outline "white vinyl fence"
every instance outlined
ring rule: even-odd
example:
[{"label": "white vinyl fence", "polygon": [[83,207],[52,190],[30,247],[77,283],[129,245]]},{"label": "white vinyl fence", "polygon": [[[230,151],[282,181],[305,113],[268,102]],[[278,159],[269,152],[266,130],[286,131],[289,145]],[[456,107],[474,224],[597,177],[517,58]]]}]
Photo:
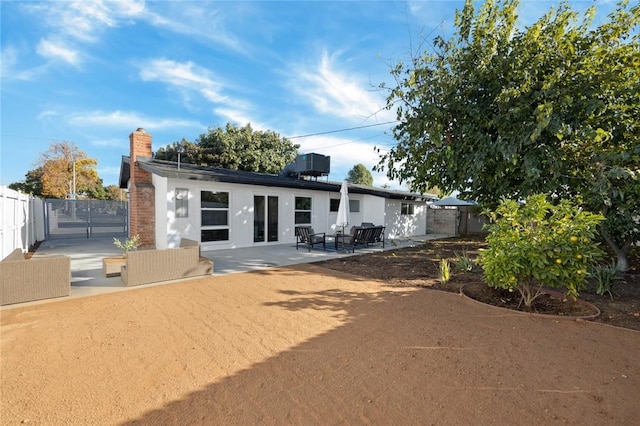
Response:
[{"label": "white vinyl fence", "polygon": [[45,236],[43,200],[13,190],[6,187],[0,186],[0,259],[3,259],[15,249],[20,248],[24,252],[37,241],[43,241]]}]

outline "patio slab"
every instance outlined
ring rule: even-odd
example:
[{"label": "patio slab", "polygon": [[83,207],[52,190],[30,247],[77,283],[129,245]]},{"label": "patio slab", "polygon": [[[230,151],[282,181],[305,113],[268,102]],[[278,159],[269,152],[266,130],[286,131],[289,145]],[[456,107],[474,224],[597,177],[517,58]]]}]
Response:
[{"label": "patio slab", "polygon": [[[56,302],[64,299],[93,296],[113,292],[126,291],[131,289],[123,285],[119,276],[105,277],[102,259],[121,255],[121,250],[114,246],[112,238],[86,238],[68,239],[44,240],[33,257],[38,257],[54,255],[65,255],[71,257],[71,288],[69,297],[54,299],[50,299],[13,305],[1,306],[0,310],[12,309],[21,306]],[[336,252],[333,248],[333,241],[328,241],[327,250],[315,249],[309,251],[301,247],[296,251],[295,243],[262,245],[253,247],[202,251],[202,255],[214,260],[214,276],[262,270],[278,267],[315,262],[347,256],[358,255],[383,250],[379,244],[365,248],[357,249],[355,253]],[[430,234],[386,241],[384,250],[413,246],[429,240],[446,238],[450,236],[439,234]],[[146,286],[164,285],[172,281],[150,284]]]}]

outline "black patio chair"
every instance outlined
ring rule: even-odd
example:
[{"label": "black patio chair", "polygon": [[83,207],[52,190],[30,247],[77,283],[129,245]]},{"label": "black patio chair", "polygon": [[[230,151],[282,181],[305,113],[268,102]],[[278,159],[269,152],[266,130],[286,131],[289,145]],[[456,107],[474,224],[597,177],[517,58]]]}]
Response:
[{"label": "black patio chair", "polygon": [[308,248],[309,253],[315,244],[322,244],[324,250],[326,250],[326,233],[315,233],[312,227],[301,226],[295,228],[296,244],[296,248],[297,250],[300,244],[305,244]]}]

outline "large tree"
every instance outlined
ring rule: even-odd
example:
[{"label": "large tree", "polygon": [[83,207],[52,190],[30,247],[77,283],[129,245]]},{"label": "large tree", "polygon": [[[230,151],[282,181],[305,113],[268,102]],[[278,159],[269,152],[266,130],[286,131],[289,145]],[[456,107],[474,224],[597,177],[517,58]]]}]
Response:
[{"label": "large tree", "polygon": [[346,180],[350,183],[363,185],[368,186],[373,186],[373,177],[370,171],[362,164],[356,164],[348,173]]},{"label": "large tree", "polygon": [[394,130],[398,144],[381,158],[378,169],[387,168],[388,177],[411,182],[412,189],[422,191],[429,186],[439,186],[446,192],[457,190],[490,206],[495,204],[503,197],[521,199],[539,191],[556,198],[580,197],[586,207],[607,217],[601,228],[604,238],[615,251],[621,268],[627,268],[627,250],[639,238],[640,180],[640,5],[629,7],[628,2],[621,2],[603,25],[593,27],[595,8],[589,9],[582,18],[565,3],[551,10],[532,25],[523,29],[516,27],[518,0],[485,1],[478,10],[467,0],[463,9],[455,15],[456,34],[449,40],[435,38],[433,51],[414,58],[408,64],[400,63],[392,71],[397,83],[388,96],[388,108],[395,108],[400,122]]},{"label": "large tree", "polygon": [[121,201],[126,200],[126,195],[125,190],[121,188],[117,185],[109,185],[104,187],[105,195],[105,200],[112,200]]},{"label": "large tree", "polygon": [[25,175],[25,180],[20,182],[15,182],[10,184],[9,188],[23,193],[33,195],[31,196],[41,197],[43,191],[41,179],[43,173],[42,168],[37,168],[27,172]]},{"label": "large tree", "polygon": [[25,181],[9,184],[10,188],[41,197],[58,198],[67,198],[75,189],[76,194],[85,194],[90,198],[104,198],[104,188],[96,170],[97,161],[88,157],[86,153],[82,151],[72,142],[51,143],[46,152],[41,153],[34,169],[29,171],[25,176]]},{"label": "large tree", "polygon": [[179,152],[181,161],[194,164],[236,170],[240,170],[275,174],[280,173],[287,164],[293,162],[298,152],[299,145],[295,145],[289,140],[272,131],[254,131],[249,123],[242,128],[227,122],[226,127],[209,128],[207,133],[199,136],[195,143],[184,140],[168,145],[164,148],[159,148],[155,155],[155,159],[177,161]]}]

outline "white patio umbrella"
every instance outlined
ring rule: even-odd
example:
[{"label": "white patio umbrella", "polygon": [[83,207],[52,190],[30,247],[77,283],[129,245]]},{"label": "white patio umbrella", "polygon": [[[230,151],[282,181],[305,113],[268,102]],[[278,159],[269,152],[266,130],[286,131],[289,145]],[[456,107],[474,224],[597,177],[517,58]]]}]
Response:
[{"label": "white patio umbrella", "polygon": [[350,213],[349,206],[348,185],[346,181],[343,181],[340,192],[341,196],[337,214],[336,223],[336,227],[342,227],[342,232],[344,235],[344,229],[347,224],[348,226]]}]

